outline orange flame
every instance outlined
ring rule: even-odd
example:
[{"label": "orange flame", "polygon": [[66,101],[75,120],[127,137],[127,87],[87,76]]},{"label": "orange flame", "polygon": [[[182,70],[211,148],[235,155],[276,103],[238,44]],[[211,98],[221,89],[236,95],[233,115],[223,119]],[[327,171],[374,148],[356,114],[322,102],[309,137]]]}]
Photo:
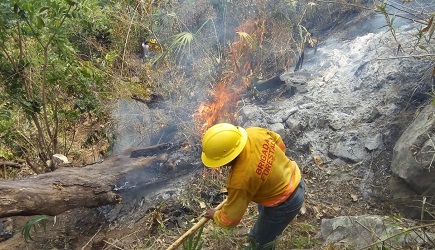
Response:
[{"label": "orange flame", "polygon": [[[239,95],[245,91],[247,85],[250,83],[249,76],[252,72],[251,65],[251,55],[247,43],[239,38],[233,42],[229,49],[229,53],[232,56],[227,57],[226,68],[232,69],[232,72],[228,72],[222,75],[216,86],[211,93],[211,101],[201,103],[195,114],[193,116],[201,135],[210,127],[214,124],[221,121],[232,122],[237,118],[236,109],[236,105],[239,100]],[[248,20],[236,29],[236,31],[242,31],[256,35],[260,29],[259,29],[255,20]],[[256,30],[255,30],[251,27],[256,27]]]},{"label": "orange flame", "polygon": [[200,126],[200,131],[203,132],[208,128],[217,122],[224,120],[228,122],[232,122],[234,120],[230,118],[234,116],[234,105],[238,100],[238,95],[236,91],[231,91],[231,89],[226,86],[226,82],[219,82],[215,89],[213,90],[212,95],[212,100],[208,102],[201,103],[194,117],[197,122]]}]

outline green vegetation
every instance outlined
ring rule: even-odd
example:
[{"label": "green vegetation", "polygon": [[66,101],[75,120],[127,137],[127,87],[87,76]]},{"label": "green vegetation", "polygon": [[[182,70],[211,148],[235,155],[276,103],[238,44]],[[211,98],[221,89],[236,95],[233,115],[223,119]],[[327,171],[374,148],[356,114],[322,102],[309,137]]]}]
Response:
[{"label": "green vegetation", "polygon": [[[39,1],[9,0],[0,3],[0,155],[4,160],[19,160],[37,174],[55,170],[50,162],[52,155],[58,153],[66,155],[72,162],[93,161],[109,152],[114,136],[110,111],[117,99],[135,95],[146,100],[151,93],[158,93],[174,105],[167,108],[174,112],[181,104],[188,105],[185,113],[175,112],[188,135],[194,133],[191,119],[186,121],[184,117],[190,117],[200,102],[206,98],[219,81],[225,81],[229,84],[248,84],[253,79],[267,78],[289,67],[306,43],[311,41],[311,33],[304,25],[314,25],[306,21],[308,17],[322,18],[318,13],[322,8],[310,2],[281,2],[270,11],[263,1],[237,1],[233,2],[205,1],[186,2],[170,1],[108,1],[88,0],[84,1],[62,0]],[[151,41],[151,57],[140,60],[140,43],[146,40]],[[228,75],[239,75],[241,79],[228,79]],[[298,9],[304,9],[300,15]]]},{"label": "green vegetation", "polygon": [[[90,24],[94,21],[89,19],[94,11],[98,13],[99,7],[96,2],[87,2],[83,5],[72,1],[3,1],[0,5],[1,14],[0,33],[1,62],[0,66],[1,96],[0,94],[1,122],[0,132],[2,139],[0,146],[0,151],[9,158],[18,157],[25,158],[35,172],[39,173],[47,171],[50,166],[46,164],[53,154],[58,153],[68,154],[75,140],[78,125],[85,120],[98,121],[106,119],[101,104],[101,100],[98,95],[104,92],[109,87],[104,81],[104,74],[94,65],[92,60],[83,60],[77,45],[73,43],[73,37],[80,32],[84,25]],[[83,26],[77,27],[78,22]]]},{"label": "green vegetation", "polygon": [[33,229],[36,234],[38,233],[38,227],[42,227],[44,231],[45,232],[46,232],[47,216],[45,215],[38,215],[36,216],[35,216],[26,223],[22,230],[22,234],[24,238],[25,242],[33,241],[33,239],[31,236],[31,230]]},{"label": "green vegetation", "polygon": [[183,244],[183,250],[198,250],[202,249],[203,243],[202,239],[201,241],[201,237],[204,227],[203,225],[198,231],[198,232],[195,237],[195,234],[192,234]]},{"label": "green vegetation", "polygon": [[[319,1],[315,2],[290,0],[278,1],[271,6],[261,0],[231,1],[206,0],[196,1],[184,1],[166,0],[162,1],[64,0],[2,0],[0,4],[0,161],[19,160],[37,174],[55,170],[48,162],[53,154],[60,153],[69,157],[73,163],[93,160],[109,152],[114,138],[110,111],[118,98],[129,98],[134,94],[145,99],[152,93],[160,93],[169,103],[168,110],[185,130],[186,139],[196,139],[198,132],[190,117],[201,101],[208,99],[216,99],[212,92],[220,82],[235,80],[230,85],[246,87],[254,79],[266,79],[292,67],[307,46],[314,46],[324,35],[322,29],[349,13],[365,10],[375,10],[385,15],[387,27],[398,44],[398,51],[421,57],[433,56],[432,40],[435,28],[433,13],[419,13],[418,23],[422,25],[415,33],[415,44],[405,46],[397,37],[395,23],[400,16],[387,12],[388,3],[383,1],[368,7],[356,0],[351,4],[339,2]],[[246,239],[239,232],[214,229],[210,232],[206,228],[186,243],[185,249],[200,249],[203,244],[228,247],[243,246]],[[291,237],[284,237],[278,241],[278,249],[285,249],[289,246],[296,248],[311,248],[316,246],[314,224],[303,223],[292,226]],[[157,244],[154,238],[165,237],[168,232],[163,215],[159,209],[151,213],[149,228],[155,235],[147,237],[145,245]],[[32,239],[30,230],[41,226],[45,229],[46,217],[41,215],[29,221],[22,232],[26,242]],[[140,58],[140,45],[143,40],[153,41],[149,58]],[[204,189],[224,185],[225,181],[211,178],[212,183],[193,190],[195,196]],[[247,229],[255,219],[255,208],[250,208],[249,218],[245,219]],[[190,198],[182,202],[190,207],[197,203],[197,199]],[[19,176],[18,169],[10,169],[8,176]],[[236,74],[238,79],[230,79]],[[428,74],[435,75],[435,70]]]},{"label": "green vegetation", "polygon": [[[433,13],[420,13],[414,20],[423,25],[415,33],[415,43],[411,46],[405,46],[398,41],[395,21],[404,16],[387,12],[391,4],[383,1],[368,7],[357,3],[349,4],[337,3],[338,8],[332,13],[327,5],[305,1],[281,1],[272,7],[261,1],[239,1],[222,3],[212,0],[180,3],[176,1],[106,1],[90,0],[78,2],[57,0],[45,1],[6,0],[0,3],[0,139],[0,157],[6,160],[23,159],[34,172],[41,173],[54,170],[52,165],[47,164],[53,154],[59,153],[67,155],[73,161],[85,161],[100,157],[109,151],[113,139],[113,127],[109,112],[118,98],[129,97],[133,94],[145,99],[152,93],[158,93],[175,105],[169,108],[174,110],[181,104],[192,104],[185,110],[190,110],[190,114],[180,114],[188,117],[198,106],[198,101],[210,94],[220,81],[228,81],[228,75],[237,74],[241,78],[231,84],[248,84],[253,79],[266,79],[294,64],[306,46],[314,46],[322,35],[322,27],[350,11],[373,9],[384,14],[386,18],[386,25],[398,44],[398,52],[411,47],[407,53],[425,52],[428,58],[434,50],[430,44],[434,32]],[[140,43],[146,40],[151,41],[151,57],[143,61],[139,60]],[[180,117],[180,122],[187,130],[193,126]],[[404,12],[411,12],[402,6],[393,6]],[[331,15],[322,15],[326,10]],[[415,54],[421,58],[425,54]]]}]

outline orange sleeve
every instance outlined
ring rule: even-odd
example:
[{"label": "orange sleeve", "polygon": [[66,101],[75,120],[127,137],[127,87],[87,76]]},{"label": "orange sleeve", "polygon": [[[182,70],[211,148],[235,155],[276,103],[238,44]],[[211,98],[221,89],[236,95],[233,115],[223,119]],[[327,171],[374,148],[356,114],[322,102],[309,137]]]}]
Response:
[{"label": "orange sleeve", "polygon": [[227,201],[224,205],[221,210],[219,210],[214,214],[213,219],[218,226],[222,227],[227,229],[235,227],[241,220],[248,206],[252,199],[252,195],[248,192],[243,190],[233,189],[228,189],[228,196]]}]

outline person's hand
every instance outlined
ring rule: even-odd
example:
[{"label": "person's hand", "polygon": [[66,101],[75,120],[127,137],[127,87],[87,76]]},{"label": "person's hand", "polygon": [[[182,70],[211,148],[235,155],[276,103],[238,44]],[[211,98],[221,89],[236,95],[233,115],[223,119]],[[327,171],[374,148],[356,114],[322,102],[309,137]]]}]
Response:
[{"label": "person's hand", "polygon": [[217,210],[213,208],[211,208],[207,210],[204,216],[204,217],[209,219],[213,219],[213,217],[215,213]]}]

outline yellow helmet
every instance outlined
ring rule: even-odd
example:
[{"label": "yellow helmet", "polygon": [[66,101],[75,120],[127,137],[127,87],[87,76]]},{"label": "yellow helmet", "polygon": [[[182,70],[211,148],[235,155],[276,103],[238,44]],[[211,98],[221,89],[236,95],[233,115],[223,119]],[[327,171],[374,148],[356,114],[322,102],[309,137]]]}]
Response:
[{"label": "yellow helmet", "polygon": [[228,123],[221,123],[213,126],[208,129],[205,134],[202,141],[202,154],[201,158],[203,163],[208,167],[215,168],[222,166],[230,162],[238,156],[245,146],[248,138],[246,130],[242,127],[238,127]]}]

